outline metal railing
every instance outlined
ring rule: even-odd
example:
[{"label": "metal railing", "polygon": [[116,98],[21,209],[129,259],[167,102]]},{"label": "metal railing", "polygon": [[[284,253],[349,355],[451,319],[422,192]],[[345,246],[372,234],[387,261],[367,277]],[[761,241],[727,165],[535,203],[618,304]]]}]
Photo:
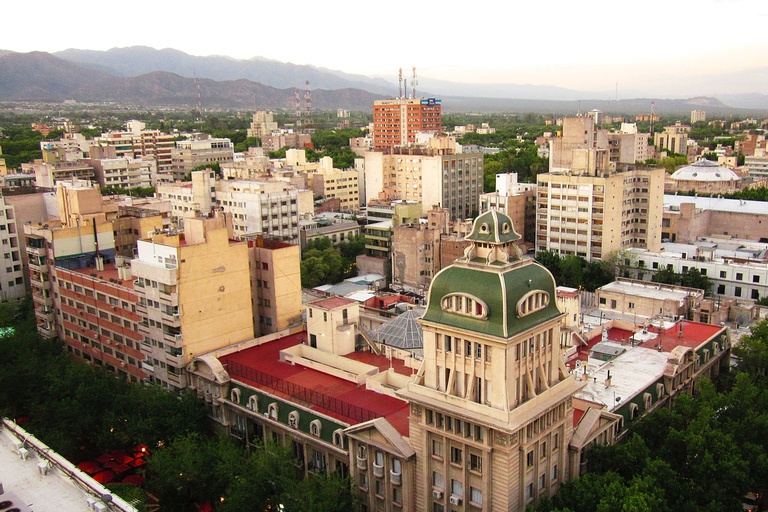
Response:
[{"label": "metal railing", "polygon": [[381,416],[372,411],[330,396],[320,392],[298,385],[285,380],[245,366],[239,363],[229,360],[224,365],[231,376],[244,378],[259,385],[269,388],[306,404],[320,407],[332,413],[340,415],[357,423],[368,421]]}]

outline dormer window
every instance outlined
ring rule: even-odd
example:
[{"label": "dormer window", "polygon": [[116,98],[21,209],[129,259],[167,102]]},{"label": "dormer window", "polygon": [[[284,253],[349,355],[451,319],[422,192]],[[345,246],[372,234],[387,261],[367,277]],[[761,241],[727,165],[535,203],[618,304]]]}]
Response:
[{"label": "dormer window", "polygon": [[484,234],[488,234],[490,231],[490,229],[487,223],[482,223],[479,229],[480,233]]},{"label": "dormer window", "polygon": [[511,232],[512,230],[510,224],[506,222],[505,221],[502,225],[502,234],[506,234]]},{"label": "dormer window", "polygon": [[545,308],[549,305],[550,299],[549,293],[539,290],[533,290],[525,295],[518,301],[516,309],[517,309],[517,317],[523,317]]},{"label": "dormer window", "polygon": [[487,319],[488,315],[488,307],[485,302],[472,295],[461,293],[448,294],[442,298],[441,305],[442,310],[448,312],[480,319]]}]

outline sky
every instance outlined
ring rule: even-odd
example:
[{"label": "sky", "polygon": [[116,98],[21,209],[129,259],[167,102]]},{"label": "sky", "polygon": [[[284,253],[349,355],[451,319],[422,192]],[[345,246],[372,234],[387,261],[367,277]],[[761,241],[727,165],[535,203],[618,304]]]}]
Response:
[{"label": "sky", "polygon": [[[56,0],[38,0],[32,17],[25,2],[6,2],[2,11],[4,20],[30,20],[26,23],[6,23],[0,35],[0,50],[53,52],[70,48],[99,50],[136,45],[177,49],[193,55],[224,55],[243,60],[256,56],[297,64],[310,64],[355,74],[395,76],[399,67],[409,71],[415,65],[420,76],[466,83],[542,84],[581,90],[617,92],[619,97],[638,89],[663,89],[674,95],[684,81],[689,89],[714,87],[725,93],[752,92],[768,93],[768,80],[754,80],[748,70],[759,67],[768,72],[768,0],[648,0],[641,2],[606,0],[549,0],[545,2],[497,0],[449,3],[420,0],[387,3],[340,0],[329,2],[292,1],[278,2],[237,0],[223,4],[136,0],[132,2],[67,3]],[[729,77],[711,85],[700,75],[724,75]]]}]

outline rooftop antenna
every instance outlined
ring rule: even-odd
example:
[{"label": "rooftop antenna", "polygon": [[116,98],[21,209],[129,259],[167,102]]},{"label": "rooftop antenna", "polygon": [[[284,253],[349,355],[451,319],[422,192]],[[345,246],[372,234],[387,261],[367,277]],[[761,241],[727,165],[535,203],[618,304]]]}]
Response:
[{"label": "rooftop antenna", "polygon": [[197,121],[201,123],[202,121],[201,102],[201,98],[200,83],[198,78],[196,74],[196,69],[197,68],[193,67],[193,74],[196,88],[197,110],[198,114]]},{"label": "rooftop antenna", "polygon": [[398,98],[403,100],[403,81],[402,68],[399,68],[399,94]]},{"label": "rooftop antenna", "polygon": [[306,79],[305,86],[305,125],[308,129],[312,127],[312,104],[310,86],[310,81]]},{"label": "rooftop antenna", "polygon": [[650,125],[650,129],[651,137],[653,134],[654,115],[655,107],[655,101],[651,101],[651,108]]},{"label": "rooftop antenna", "polygon": [[416,67],[413,67],[413,77],[411,83],[412,91],[411,95],[412,99],[416,99],[416,85],[418,85],[418,82],[416,72]]},{"label": "rooftop antenna", "polygon": [[578,102],[578,108],[577,117],[581,117],[581,113],[580,100]]},{"label": "rooftop antenna", "polygon": [[301,101],[299,88],[297,87],[295,90],[295,109],[296,121],[295,125],[297,133],[298,133],[301,127]]}]

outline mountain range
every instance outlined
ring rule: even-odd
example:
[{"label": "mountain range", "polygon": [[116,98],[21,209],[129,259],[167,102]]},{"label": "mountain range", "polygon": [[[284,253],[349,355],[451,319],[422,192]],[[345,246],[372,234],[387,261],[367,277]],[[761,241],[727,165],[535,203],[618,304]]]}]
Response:
[{"label": "mountain range", "polygon": [[[70,49],[52,54],[41,52],[19,53],[0,50],[0,101],[46,101],[111,102],[141,106],[195,107],[199,97],[202,108],[294,108],[296,87],[302,96],[307,79],[312,91],[313,107],[322,109],[370,110],[374,100],[397,96],[398,85],[379,77],[370,77],[306,65],[298,65],[257,57],[245,60],[222,56],[197,57],[172,49],[159,50],[137,46],[100,51]],[[599,92],[588,92],[552,86],[509,84],[467,84],[420,77],[419,96],[436,96],[442,98],[444,111],[525,112],[564,114],[596,108],[604,111],[630,114],[649,113],[651,101],[655,101],[655,112],[663,114],[684,114],[695,108],[702,108],[714,115],[740,114],[744,115],[768,108],[768,96],[760,94],[718,95],[717,99],[709,97],[678,99],[649,98],[616,100],[596,100],[609,95]]]}]

